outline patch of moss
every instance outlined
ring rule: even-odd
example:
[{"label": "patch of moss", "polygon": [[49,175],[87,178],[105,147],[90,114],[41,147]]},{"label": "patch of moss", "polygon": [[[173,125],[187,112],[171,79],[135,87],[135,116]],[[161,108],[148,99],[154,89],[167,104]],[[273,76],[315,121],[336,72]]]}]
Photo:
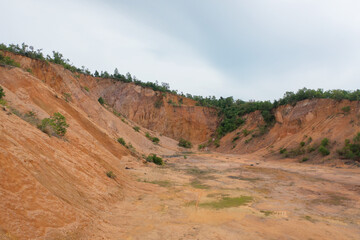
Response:
[{"label": "patch of moss", "polygon": [[218,201],[203,203],[199,204],[200,207],[212,208],[219,209],[235,207],[238,207],[246,204],[251,202],[254,199],[250,196],[242,196],[240,197],[232,197],[234,198],[229,197],[225,197]]}]

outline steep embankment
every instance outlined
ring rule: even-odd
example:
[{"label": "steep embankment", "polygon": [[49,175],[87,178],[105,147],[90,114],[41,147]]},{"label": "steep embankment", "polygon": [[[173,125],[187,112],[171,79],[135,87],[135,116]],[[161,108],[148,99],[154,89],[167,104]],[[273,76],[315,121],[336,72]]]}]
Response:
[{"label": "steep embankment", "polygon": [[217,109],[195,106],[195,101],[190,99],[184,98],[173,94],[167,93],[156,92],[150,89],[141,87],[134,84],[128,84],[120,82],[113,83],[109,81],[99,81],[94,90],[98,93],[99,96],[103,96],[106,102],[116,110],[130,119],[145,127],[164,135],[178,140],[184,138],[194,143],[200,143],[208,140],[215,131],[218,124],[218,118]]},{"label": "steep embankment", "polygon": [[[344,140],[353,138],[357,132],[360,132],[360,103],[357,101],[352,101],[345,100],[339,101],[328,99],[316,99],[312,100],[306,100],[299,102],[294,106],[289,105],[281,106],[275,110],[275,115],[276,121],[274,125],[267,129],[261,127],[265,124],[260,112],[255,112],[246,116],[246,123],[238,129],[228,134],[220,140],[220,147],[216,148],[217,151],[228,153],[249,153],[261,150],[265,153],[274,153],[278,154],[280,148],[286,148],[289,156],[292,157],[304,156],[308,154],[312,154],[312,158],[320,158],[317,151],[311,150],[311,148],[317,148],[320,144],[321,140],[325,138],[329,139],[330,157],[338,157],[336,150],[344,146]],[[305,142],[305,146],[301,147],[301,142]],[[293,150],[292,154],[289,152]]]},{"label": "steep embankment", "polygon": [[[32,59],[6,52],[6,54],[21,64],[24,69],[31,69],[33,75],[42,80],[52,88],[63,95],[70,94],[74,103],[82,105],[85,111],[91,111],[92,116],[97,114],[97,109],[89,106],[84,106],[83,101],[84,93],[95,99],[103,97],[106,103],[110,106],[117,112],[129,119],[144,127],[171,138],[176,139],[184,138],[194,143],[200,143],[209,139],[216,129],[218,122],[218,118],[217,109],[195,106],[195,101],[172,94],[157,92],[149,88],[144,88],[131,83],[125,83],[109,79],[105,79],[97,78],[80,74],[74,74],[58,65],[52,64]],[[87,93],[85,89],[90,90]]]},{"label": "steep embankment", "polygon": [[[109,204],[123,199],[139,189],[139,184],[124,172],[125,165],[142,164],[142,156],[152,153],[163,154],[172,154],[181,150],[177,145],[177,141],[158,134],[141,126],[139,133],[132,128],[138,125],[128,119],[124,119],[113,113],[111,108],[100,105],[97,99],[104,94],[105,90],[101,88],[101,84],[110,88],[111,80],[102,80],[107,83],[98,84],[98,79],[72,73],[61,66],[12,54],[5,53],[21,64],[21,68],[0,66],[0,83],[6,95],[0,114],[0,224],[0,238],[25,239],[42,237],[48,239],[62,238],[64,235],[77,237],[83,227],[96,218],[99,210],[105,211]],[[70,126],[64,138],[50,137],[36,127],[36,123],[56,112],[61,112]],[[176,119],[185,119],[182,122],[184,129],[192,129],[197,117],[197,111],[201,112],[202,107],[196,107],[195,115],[189,110],[188,116],[174,115],[173,124],[176,125]],[[146,131],[160,139],[160,144],[155,144],[144,136]],[[123,138],[130,147],[126,148],[116,141],[119,136]],[[109,178],[106,173],[111,171],[116,175],[115,179]],[[194,135],[188,135],[195,140],[200,140]],[[187,105],[178,109],[191,109]],[[144,96],[143,102],[150,101]],[[130,85],[129,89],[137,87]]]}]

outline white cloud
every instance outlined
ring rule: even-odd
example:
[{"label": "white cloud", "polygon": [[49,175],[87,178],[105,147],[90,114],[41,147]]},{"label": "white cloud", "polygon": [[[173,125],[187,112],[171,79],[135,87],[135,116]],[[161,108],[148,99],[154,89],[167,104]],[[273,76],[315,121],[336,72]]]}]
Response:
[{"label": "white cloud", "polygon": [[3,11],[0,17],[3,35],[1,41],[8,43],[18,43],[25,42],[39,48],[43,48],[48,53],[52,50],[60,51],[77,66],[83,65],[93,70],[106,70],[110,72],[116,67],[123,73],[129,71],[144,81],[169,82],[171,87],[180,91],[203,95],[230,96],[243,99],[277,99],[287,90],[295,90],[302,87],[315,88],[336,88],[357,89],[360,76],[360,11],[360,2],[353,0],[338,0],[300,1],[283,0],[225,1],[175,1],[130,2],[120,1],[90,1],[0,0]]}]

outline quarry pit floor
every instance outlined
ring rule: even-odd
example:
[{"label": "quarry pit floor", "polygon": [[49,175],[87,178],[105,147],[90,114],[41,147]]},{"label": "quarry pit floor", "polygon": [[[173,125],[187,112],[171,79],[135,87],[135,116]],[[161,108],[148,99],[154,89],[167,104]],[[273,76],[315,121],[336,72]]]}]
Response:
[{"label": "quarry pit floor", "polygon": [[183,153],[165,157],[166,164],[159,167],[152,164],[133,163],[129,162],[123,166],[139,185],[138,189],[131,194],[124,194],[123,200],[102,211],[97,219],[84,229],[86,235],[92,239],[256,239],[360,239],[360,169],[336,168],[307,164],[265,160],[253,155],[230,155],[191,153]]}]

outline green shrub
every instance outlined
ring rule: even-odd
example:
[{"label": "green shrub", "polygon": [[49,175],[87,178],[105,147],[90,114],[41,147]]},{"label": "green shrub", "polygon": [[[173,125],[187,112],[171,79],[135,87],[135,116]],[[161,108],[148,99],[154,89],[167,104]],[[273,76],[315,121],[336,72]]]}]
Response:
[{"label": "green shrub", "polygon": [[205,144],[200,144],[199,146],[198,144],[198,149],[201,150],[205,148],[206,147]]},{"label": "green shrub", "polygon": [[122,138],[118,138],[117,141],[122,145],[126,147],[126,143],[124,139]]},{"label": "green shrub", "polygon": [[116,178],[116,176],[112,171],[108,171],[107,173],[106,171],[106,174],[109,178],[114,179]]},{"label": "green shrub", "polygon": [[72,100],[71,93],[63,93],[63,95],[65,99],[66,102],[68,102]]},{"label": "green shrub", "polygon": [[145,136],[155,144],[158,144],[160,140],[159,138],[151,136],[147,131],[145,134]]},{"label": "green shrub", "polygon": [[141,127],[136,126],[132,128],[137,132],[139,132],[140,128]]},{"label": "green shrub", "polygon": [[250,138],[245,140],[244,143],[247,144],[253,139],[252,137]]},{"label": "green shrub", "polygon": [[239,139],[239,136],[237,136],[233,138],[232,141],[233,142],[234,142]]},{"label": "green shrub", "polygon": [[2,87],[0,85],[0,99],[2,99],[5,95],[5,93]]},{"label": "green shrub", "polygon": [[316,150],[317,149],[313,146],[312,146],[308,148],[308,152],[310,153]]},{"label": "green shrub", "polygon": [[299,162],[305,162],[309,160],[309,158],[306,157],[302,158],[303,159]]},{"label": "green shrub", "polygon": [[0,51],[0,64],[8,65],[16,67],[20,67],[20,64],[9,57],[5,57]]},{"label": "green shrub", "polygon": [[100,98],[99,96],[98,101],[101,105],[104,105],[105,103],[104,99],[101,97]]},{"label": "green shrub", "polygon": [[163,101],[161,100],[157,100],[154,104],[155,108],[161,108],[163,105]]},{"label": "green shrub", "polygon": [[321,142],[321,146],[325,147],[328,146],[329,142],[330,141],[326,138],[324,138]]},{"label": "green shrub", "polygon": [[58,112],[57,112],[50,118],[46,118],[42,120],[40,125],[38,125],[38,128],[49,135],[50,137],[51,135],[58,136],[64,136],[69,126],[66,122],[66,118],[61,114]]},{"label": "green shrub", "polygon": [[350,106],[346,106],[342,108],[342,111],[345,113],[349,113],[351,109]]},{"label": "green shrub", "polygon": [[303,147],[305,146],[305,142],[301,141],[303,142],[300,142],[300,146]]},{"label": "green shrub", "polygon": [[89,92],[89,88],[86,86],[84,86],[83,89],[87,91],[88,92]]},{"label": "green shrub", "polygon": [[216,139],[214,142],[214,144],[216,148],[220,147],[220,139]]},{"label": "green shrub", "polygon": [[353,143],[351,143],[349,139],[346,139],[345,142],[344,147],[341,149],[337,151],[339,155],[346,159],[360,160],[360,131],[353,139]]},{"label": "green shrub", "polygon": [[245,137],[249,135],[250,133],[251,132],[246,129],[245,129],[241,132],[243,133]]},{"label": "green shrub", "polygon": [[192,147],[192,143],[191,142],[181,138],[179,141],[178,146],[186,148],[190,148]]},{"label": "green shrub", "polygon": [[152,142],[158,144],[160,140],[159,138],[155,137],[153,137],[152,140]]},{"label": "green shrub", "polygon": [[279,153],[282,154],[286,153],[287,151],[287,149],[285,148],[280,148]]},{"label": "green shrub", "polygon": [[163,165],[164,163],[161,157],[159,157],[155,154],[149,154],[147,158],[146,159],[147,162],[152,162],[158,165]]},{"label": "green shrub", "polygon": [[318,150],[323,156],[326,156],[330,154],[330,152],[325,146],[321,145]]}]

